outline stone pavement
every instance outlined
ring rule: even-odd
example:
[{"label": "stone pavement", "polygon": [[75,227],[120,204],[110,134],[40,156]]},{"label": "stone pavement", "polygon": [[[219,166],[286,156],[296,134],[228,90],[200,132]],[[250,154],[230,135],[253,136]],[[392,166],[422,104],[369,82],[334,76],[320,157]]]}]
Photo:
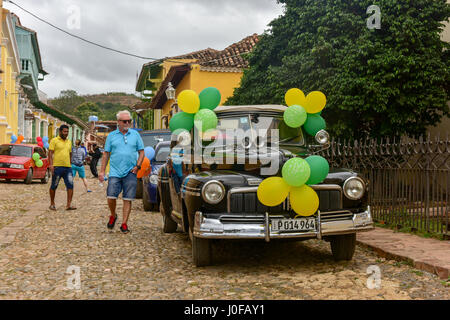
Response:
[{"label": "stone pavement", "polygon": [[403,260],[410,262],[415,268],[436,274],[442,279],[448,279],[450,275],[450,241],[443,241],[435,239],[421,237],[411,234],[396,232],[392,230],[380,228],[375,228],[374,230],[367,232],[357,234],[357,242],[374,250],[379,255],[388,259]]},{"label": "stone pavement", "polygon": [[[106,225],[109,216],[105,195],[105,187],[101,188],[96,180],[88,179],[92,193],[85,193],[81,180],[75,178],[75,199],[76,211],[66,211],[64,185],[58,189],[56,197],[57,212],[48,210],[48,185],[36,183],[25,185],[21,183],[0,183],[0,235],[3,239],[0,245],[0,299],[211,299],[357,299],[369,300],[398,299],[450,299],[450,282],[439,279],[435,274],[418,270],[405,263],[380,257],[372,250],[358,244],[352,261],[337,262],[333,260],[329,243],[317,240],[299,242],[229,241],[218,241],[213,243],[213,266],[197,268],[192,264],[190,237],[183,233],[163,234],[161,224],[161,215],[157,212],[144,212],[140,199],[134,203],[129,225],[132,233],[124,235],[118,230],[122,201],[118,201],[119,220],[113,231],[107,230]],[[77,269],[81,288],[75,288],[69,285],[76,283]]]}]

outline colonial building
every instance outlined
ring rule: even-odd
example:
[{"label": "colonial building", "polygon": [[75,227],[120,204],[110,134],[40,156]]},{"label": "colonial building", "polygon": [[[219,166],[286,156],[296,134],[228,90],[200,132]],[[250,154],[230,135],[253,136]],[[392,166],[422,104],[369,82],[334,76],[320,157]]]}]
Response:
[{"label": "colonial building", "polygon": [[0,0],[1,22],[0,28],[1,36],[0,65],[0,143],[9,143],[13,134],[17,134],[19,125],[18,121],[19,111],[18,105],[19,97],[19,81],[18,77],[20,73],[20,65],[19,54],[14,30],[14,26],[11,13],[2,7],[2,1]]},{"label": "colonial building", "polygon": [[176,96],[185,89],[189,89],[193,90],[199,94],[206,87],[216,87],[221,92],[222,98],[221,103],[225,102],[233,93],[235,88],[239,86],[244,69],[248,67],[246,60],[242,58],[242,54],[250,53],[258,41],[258,35],[254,34],[220,51],[210,48],[203,50],[144,64],[138,79],[136,87],[136,91],[144,94],[149,91],[153,91],[151,101],[141,103],[133,107],[138,113],[143,114],[149,109],[154,111],[154,129],[161,129],[168,128],[169,120],[176,113],[180,111],[174,100],[168,101],[165,92],[170,82],[176,90]]}]

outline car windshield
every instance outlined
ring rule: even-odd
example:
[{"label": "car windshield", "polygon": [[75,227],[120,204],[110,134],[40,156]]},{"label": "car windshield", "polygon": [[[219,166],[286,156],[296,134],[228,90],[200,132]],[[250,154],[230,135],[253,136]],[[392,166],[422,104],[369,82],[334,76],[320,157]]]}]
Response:
[{"label": "car windshield", "polygon": [[171,134],[169,133],[167,134],[157,134],[143,135],[141,136],[145,147],[147,147],[149,146],[154,148],[159,142],[168,141],[172,140],[171,139]]},{"label": "car windshield", "polygon": [[32,148],[24,146],[14,145],[1,145],[0,148],[0,155],[12,156],[31,157],[32,155]]},{"label": "car windshield", "polygon": [[[216,142],[208,146],[217,146],[224,145],[227,143],[235,143],[233,137],[229,137],[229,134],[233,132],[234,138],[241,129],[244,133],[253,130],[253,134],[257,134],[260,138],[266,138],[268,143],[293,144],[300,146],[304,144],[303,134],[301,128],[291,128],[286,125],[282,117],[260,116],[257,114],[252,114],[248,115],[227,117],[225,116],[218,119],[218,124],[216,130],[209,131],[209,134],[204,137],[205,140],[214,141]],[[278,130],[278,139],[276,135],[272,135],[272,130]],[[253,141],[257,140],[257,137],[253,137]]]},{"label": "car windshield", "polygon": [[158,162],[165,162],[169,156],[170,152],[170,147],[163,147],[158,150],[156,155],[155,157],[155,161]]}]

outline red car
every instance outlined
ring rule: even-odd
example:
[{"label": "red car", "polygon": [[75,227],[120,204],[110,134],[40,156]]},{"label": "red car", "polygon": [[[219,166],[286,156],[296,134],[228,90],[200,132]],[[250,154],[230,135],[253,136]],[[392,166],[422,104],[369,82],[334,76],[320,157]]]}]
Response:
[{"label": "red car", "polygon": [[[49,179],[50,175],[49,165],[46,150],[36,145],[22,144],[2,144],[0,147],[0,179],[5,179],[9,181],[13,179],[24,180],[25,184],[30,184],[32,180],[39,179],[43,183],[47,183]],[[32,158],[33,153],[38,153],[40,156],[43,163],[43,166],[39,168],[35,164]]]}]

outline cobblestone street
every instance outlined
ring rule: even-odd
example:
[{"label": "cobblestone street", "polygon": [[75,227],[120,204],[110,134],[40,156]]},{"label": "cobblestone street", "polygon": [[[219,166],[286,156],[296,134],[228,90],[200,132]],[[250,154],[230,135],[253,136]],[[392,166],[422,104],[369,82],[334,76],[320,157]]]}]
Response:
[{"label": "cobblestone street", "polygon": [[[196,269],[192,263],[190,242],[188,236],[181,233],[165,234],[161,230],[161,214],[144,212],[141,200],[134,202],[129,225],[132,232],[126,236],[119,231],[121,215],[121,199],[118,208],[119,219],[113,232],[106,229],[106,223],[109,215],[104,191],[93,178],[88,180],[93,193],[85,193],[79,177],[75,181],[74,205],[79,209],[75,211],[64,211],[66,198],[63,182],[57,191],[57,211],[49,211],[48,186],[36,182],[31,185],[15,182],[7,183],[1,182],[0,217],[0,299],[446,299],[450,298],[448,283],[431,274],[417,270],[404,263],[379,258],[369,249],[358,246],[353,261],[334,263],[328,243],[316,240],[301,242],[217,242],[213,244],[214,266]],[[381,289],[367,289],[367,267],[377,265],[381,271]],[[81,290],[67,289],[67,281],[70,276],[67,272],[68,266],[79,266],[81,274]]]}]

